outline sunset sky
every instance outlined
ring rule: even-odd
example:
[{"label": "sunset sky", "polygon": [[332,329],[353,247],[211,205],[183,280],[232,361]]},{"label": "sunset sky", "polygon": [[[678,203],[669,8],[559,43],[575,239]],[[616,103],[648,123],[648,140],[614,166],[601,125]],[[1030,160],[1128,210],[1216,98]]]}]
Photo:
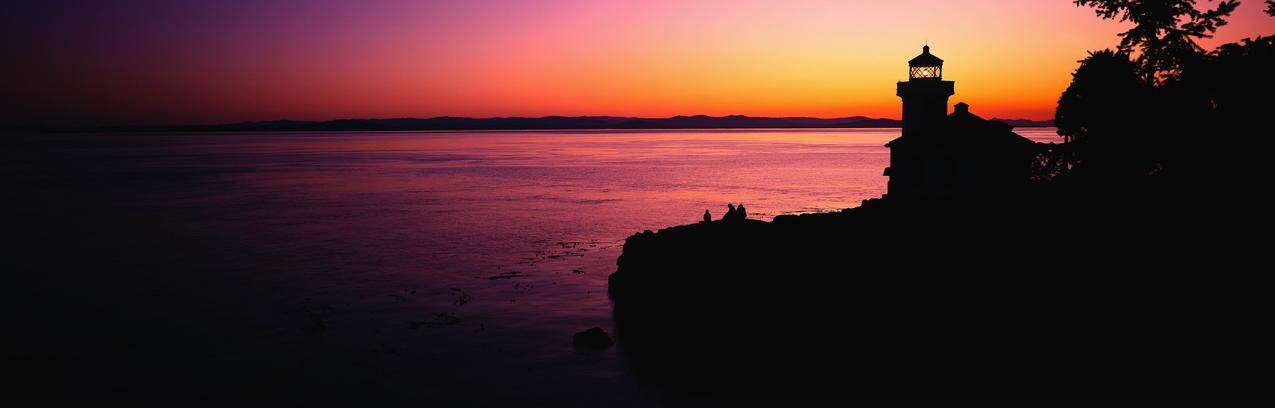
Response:
[{"label": "sunset sky", "polygon": [[[322,1],[172,1],[8,2],[3,6],[4,122],[76,124],[212,123],[278,119],[315,120],[358,117],[605,115],[656,117],[684,114],[835,117],[857,115],[900,117],[894,82],[906,78],[906,63],[927,40],[936,54],[946,60],[945,79],[957,81],[953,102],[966,101],[982,116],[1048,119],[1076,64],[1088,51],[1116,46],[1123,24],[1099,20],[1092,11],[1061,0],[771,1]],[[1275,32],[1275,19],[1262,13],[1261,1],[1248,0],[1206,46]]]}]

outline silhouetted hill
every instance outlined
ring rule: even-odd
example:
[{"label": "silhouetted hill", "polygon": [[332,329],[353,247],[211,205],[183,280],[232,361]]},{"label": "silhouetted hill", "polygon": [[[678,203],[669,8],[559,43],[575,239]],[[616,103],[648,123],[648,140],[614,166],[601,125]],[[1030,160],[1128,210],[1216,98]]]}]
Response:
[{"label": "silhouetted hill", "polygon": [[1053,120],[1039,120],[1041,121],[1020,118],[1018,119],[1009,119],[993,118],[989,121],[997,121],[1005,123],[1015,127],[1050,127],[1054,126]]},{"label": "silhouetted hill", "polygon": [[852,120],[832,125],[831,127],[867,128],[887,128],[900,127],[902,122],[892,119],[884,119],[864,118],[860,117],[861,119]]},{"label": "silhouetted hill", "polygon": [[837,127],[899,127],[901,122],[891,119],[876,119],[859,116],[853,117],[828,119],[804,117],[773,118],[767,117],[752,117],[740,115],[717,117],[702,115],[694,116],[675,116],[670,118],[656,119],[633,119],[616,124],[617,128],[634,129],[682,129],[705,128],[814,128]]},{"label": "silhouetted hill", "polygon": [[324,121],[304,121],[282,120],[206,125],[113,126],[88,129],[55,129],[61,131],[152,131],[177,132],[187,131],[210,132],[277,131],[394,131],[417,130],[531,130],[570,129],[711,129],[734,128],[880,128],[899,127],[901,122],[894,119],[858,116],[838,118],[787,117],[777,118],[736,115],[720,116],[695,115],[664,118],[647,118],[596,116],[497,117],[483,118],[454,117],[367,119],[343,119]]}]

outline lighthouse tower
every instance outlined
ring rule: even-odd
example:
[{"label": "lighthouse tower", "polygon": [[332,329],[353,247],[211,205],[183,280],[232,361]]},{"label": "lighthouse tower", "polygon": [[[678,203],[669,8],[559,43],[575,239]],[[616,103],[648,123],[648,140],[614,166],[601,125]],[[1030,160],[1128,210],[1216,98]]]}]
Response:
[{"label": "lighthouse tower", "polygon": [[897,83],[897,96],[902,98],[903,111],[902,115],[903,121],[902,135],[907,136],[920,130],[942,121],[947,115],[947,105],[949,97],[954,94],[954,81],[942,81],[942,72],[943,60],[930,53],[930,47],[925,45],[921,54],[909,61],[909,80]]}]

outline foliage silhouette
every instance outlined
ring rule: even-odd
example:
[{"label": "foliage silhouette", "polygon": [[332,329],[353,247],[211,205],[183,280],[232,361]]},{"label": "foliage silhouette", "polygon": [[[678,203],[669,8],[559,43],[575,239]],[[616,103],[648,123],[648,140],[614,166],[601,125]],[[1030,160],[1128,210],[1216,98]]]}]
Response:
[{"label": "foliage silhouette", "polygon": [[1208,99],[1213,112],[1212,120],[1232,128],[1239,124],[1246,127],[1258,125],[1258,119],[1267,114],[1269,104],[1261,102],[1275,91],[1275,81],[1267,75],[1252,75],[1252,73],[1275,66],[1275,36],[1266,36],[1223,45],[1213,52],[1207,62],[1194,71],[1182,81],[1184,85],[1203,94]]},{"label": "foliage silhouette", "polygon": [[[1198,143],[1198,135],[1239,134],[1260,125],[1262,101],[1271,94],[1273,77],[1259,74],[1271,68],[1272,37],[1261,37],[1223,45],[1206,54],[1193,40],[1210,36],[1239,3],[1225,0],[1210,10],[1197,10],[1194,1],[1106,1],[1080,0],[1076,5],[1094,7],[1099,17],[1134,22],[1135,27],[1121,34],[1122,40],[1119,49],[1090,53],[1073,75],[1073,81],[1060,98],[1055,123],[1068,143],[1052,148],[1038,160],[1037,179],[1051,179],[1066,174],[1072,176],[1093,176],[1090,181],[1153,174],[1175,176],[1175,182],[1197,182],[1229,180],[1257,173],[1226,171],[1243,162],[1227,152],[1224,143]],[[1135,85],[1131,77],[1137,75],[1144,85]]]},{"label": "foliage silhouette", "polygon": [[1107,177],[1118,175],[1141,176],[1156,166],[1157,157],[1150,157],[1146,146],[1157,143],[1142,129],[1153,114],[1150,108],[1152,88],[1140,78],[1138,65],[1124,52],[1105,50],[1090,53],[1073,74],[1073,81],[1060,97],[1055,118],[1058,133],[1064,137],[1065,144],[1058,149],[1068,162],[1070,172]]},{"label": "foliage silhouette", "polygon": [[1195,40],[1199,38],[1209,38],[1216,29],[1226,24],[1225,18],[1231,14],[1239,4],[1239,0],[1224,0],[1219,2],[1216,8],[1204,10],[1196,9],[1196,0],[1076,0],[1075,5],[1093,7],[1097,15],[1105,19],[1113,19],[1134,24],[1133,28],[1119,34],[1122,39],[1118,50],[1128,53],[1136,49],[1139,53],[1136,60],[1141,66],[1142,77],[1150,84],[1176,77],[1180,72],[1182,65],[1204,52]]}]

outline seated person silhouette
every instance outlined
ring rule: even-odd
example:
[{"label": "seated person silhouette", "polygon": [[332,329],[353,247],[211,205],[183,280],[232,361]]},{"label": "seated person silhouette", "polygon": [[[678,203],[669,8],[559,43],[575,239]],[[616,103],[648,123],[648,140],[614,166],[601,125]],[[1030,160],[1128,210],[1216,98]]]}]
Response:
[{"label": "seated person silhouette", "polygon": [[743,220],[746,219],[746,214],[747,214],[743,204],[742,202],[737,208],[736,211],[736,216],[739,220]]},{"label": "seated person silhouette", "polygon": [[707,223],[712,221],[711,215],[708,209],[706,209],[703,216],[703,222]]},{"label": "seated person silhouette", "polygon": [[732,203],[728,203],[728,212],[724,215],[723,220],[725,221],[729,221],[734,219],[736,215],[736,209]]}]

